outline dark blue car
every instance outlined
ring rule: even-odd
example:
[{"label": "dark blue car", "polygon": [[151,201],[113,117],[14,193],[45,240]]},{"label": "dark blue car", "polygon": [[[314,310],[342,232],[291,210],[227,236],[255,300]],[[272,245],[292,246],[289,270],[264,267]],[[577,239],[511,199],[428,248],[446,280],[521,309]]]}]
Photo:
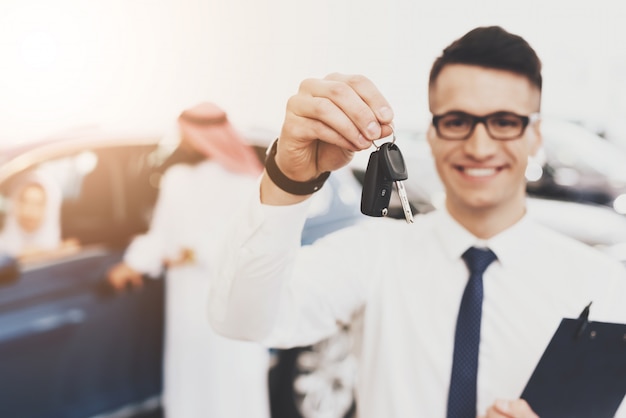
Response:
[{"label": "dark blue car", "polygon": [[86,141],[80,137],[31,145],[3,151],[0,155],[0,192],[5,212],[11,185],[32,170],[38,170],[58,182],[63,192],[61,211],[61,234],[79,241],[79,248],[69,253],[50,254],[23,262],[3,254],[0,290],[0,417],[87,417],[113,412],[125,407],[138,411],[151,408],[160,393],[163,328],[163,280],[150,281],[144,291],[114,295],[104,282],[108,268],[120,260],[125,246],[133,235],[145,231],[148,226],[150,212],[158,192],[154,179],[159,173],[158,142],[155,137],[138,137],[103,138]]}]

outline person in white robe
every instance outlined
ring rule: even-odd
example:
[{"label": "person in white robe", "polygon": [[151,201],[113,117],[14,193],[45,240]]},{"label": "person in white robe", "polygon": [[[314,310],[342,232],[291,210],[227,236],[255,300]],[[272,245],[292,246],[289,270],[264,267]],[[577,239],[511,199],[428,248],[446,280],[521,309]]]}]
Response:
[{"label": "person in white robe", "polygon": [[243,203],[248,192],[257,185],[257,178],[263,168],[253,149],[238,134],[229,122],[223,110],[211,103],[202,103],[183,112],[178,119],[181,139],[179,151],[189,163],[178,163],[167,169],[161,180],[159,195],[148,233],[135,238],[125,252],[124,261],[109,271],[109,282],[120,291],[129,284],[141,285],[143,275],[157,277],[166,272],[166,310],[163,402],[166,418],[269,418],[268,374],[270,357],[268,349],[256,343],[232,340],[216,334],[211,328],[208,318],[208,297],[211,286],[209,267],[216,248],[222,241],[224,220],[232,215],[233,208]]}]

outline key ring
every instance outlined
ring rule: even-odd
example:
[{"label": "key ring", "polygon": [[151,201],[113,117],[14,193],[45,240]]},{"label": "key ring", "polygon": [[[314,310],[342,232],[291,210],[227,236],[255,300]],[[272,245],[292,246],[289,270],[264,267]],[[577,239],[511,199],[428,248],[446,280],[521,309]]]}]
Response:
[{"label": "key ring", "polygon": [[[379,138],[378,140],[389,138],[391,135],[392,139],[390,142],[393,144],[396,140],[395,131],[392,124],[387,125],[391,128],[392,132],[392,134],[388,136],[384,138]],[[382,143],[380,146],[376,144],[376,140],[372,140],[373,145],[376,147],[376,150],[379,150],[382,145]]]}]

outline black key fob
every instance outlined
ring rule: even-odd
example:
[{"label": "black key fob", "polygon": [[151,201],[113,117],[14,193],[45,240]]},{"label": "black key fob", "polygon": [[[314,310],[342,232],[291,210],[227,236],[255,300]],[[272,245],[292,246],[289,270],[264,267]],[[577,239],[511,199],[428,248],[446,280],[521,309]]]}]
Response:
[{"label": "black key fob", "polygon": [[366,215],[374,217],[383,217],[387,215],[392,189],[393,181],[386,176],[385,168],[381,163],[380,158],[381,154],[379,150],[371,152],[365,174],[361,199],[361,212]]},{"label": "black key fob", "polygon": [[384,170],[385,176],[394,181],[402,181],[408,179],[407,169],[402,155],[397,145],[389,142],[384,144],[378,149],[380,170]]}]

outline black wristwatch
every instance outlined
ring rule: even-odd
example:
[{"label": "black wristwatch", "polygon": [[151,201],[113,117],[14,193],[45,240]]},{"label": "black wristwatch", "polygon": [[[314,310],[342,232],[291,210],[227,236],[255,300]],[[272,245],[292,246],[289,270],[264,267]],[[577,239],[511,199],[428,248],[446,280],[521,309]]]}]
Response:
[{"label": "black wristwatch", "polygon": [[314,179],[306,182],[300,182],[290,179],[281,172],[276,163],[275,158],[277,151],[278,137],[268,149],[266,155],[265,168],[268,175],[273,182],[282,190],[291,194],[298,195],[306,195],[313,194],[321,188],[329,176],[331,172],[324,172]]}]

